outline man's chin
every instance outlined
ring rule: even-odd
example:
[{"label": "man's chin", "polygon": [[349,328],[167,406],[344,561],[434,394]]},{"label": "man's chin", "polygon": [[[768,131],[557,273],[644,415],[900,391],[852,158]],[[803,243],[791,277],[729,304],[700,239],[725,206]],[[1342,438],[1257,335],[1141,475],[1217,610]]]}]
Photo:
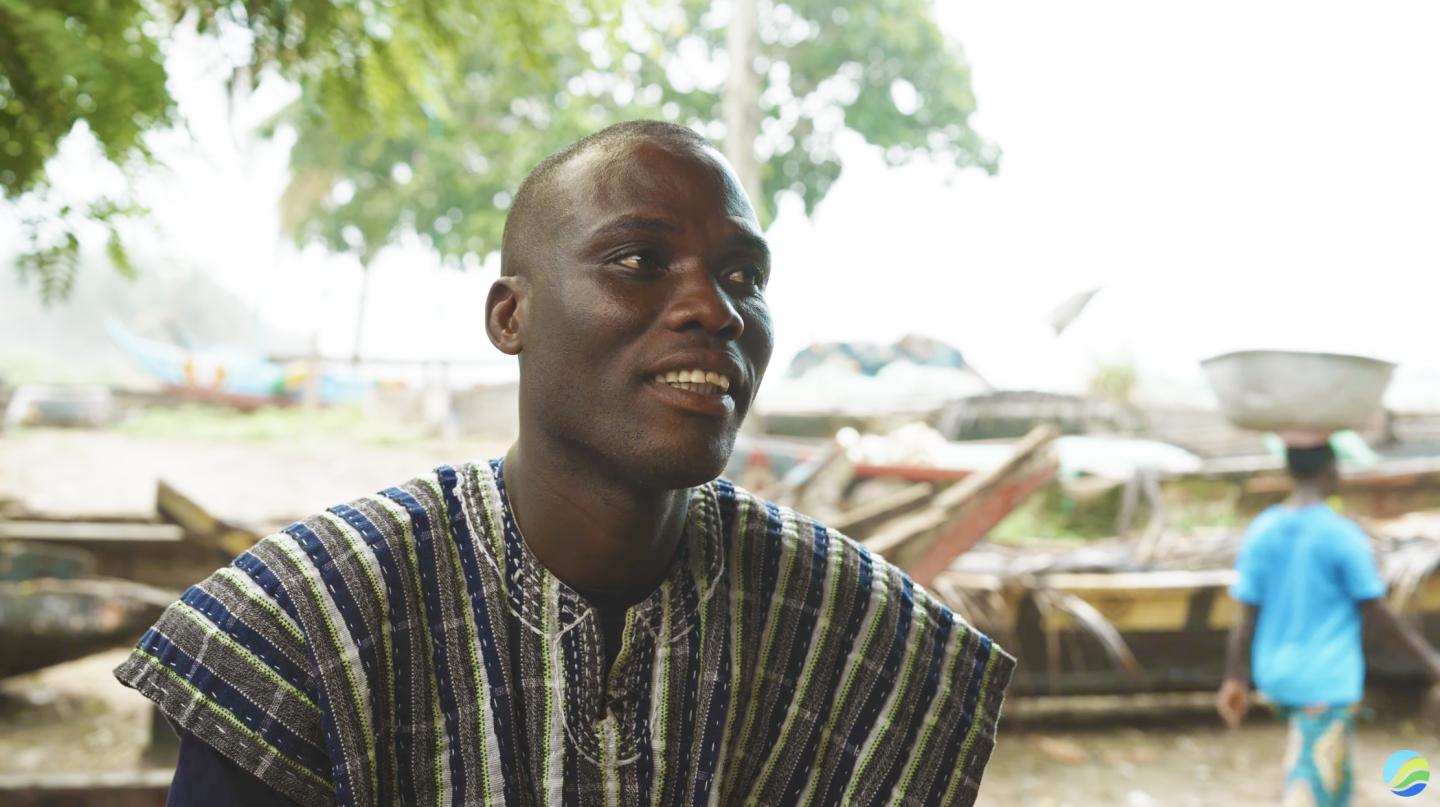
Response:
[{"label": "man's chin", "polygon": [[649,487],[675,490],[691,488],[711,482],[723,474],[733,449],[734,436],[720,444],[710,442],[692,446],[672,446],[660,451],[637,457],[630,464],[632,473],[636,480]]}]

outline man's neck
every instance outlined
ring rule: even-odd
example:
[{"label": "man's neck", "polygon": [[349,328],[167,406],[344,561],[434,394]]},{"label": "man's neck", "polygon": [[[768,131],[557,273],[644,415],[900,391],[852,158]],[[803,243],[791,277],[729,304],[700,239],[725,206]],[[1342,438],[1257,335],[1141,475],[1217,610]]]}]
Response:
[{"label": "man's neck", "polygon": [[543,565],[572,588],[591,591],[646,592],[661,580],[673,559],[685,527],[689,495],[688,490],[637,490],[616,479],[615,475],[553,447],[521,439],[507,453],[504,468],[505,483],[513,515],[530,550]]}]

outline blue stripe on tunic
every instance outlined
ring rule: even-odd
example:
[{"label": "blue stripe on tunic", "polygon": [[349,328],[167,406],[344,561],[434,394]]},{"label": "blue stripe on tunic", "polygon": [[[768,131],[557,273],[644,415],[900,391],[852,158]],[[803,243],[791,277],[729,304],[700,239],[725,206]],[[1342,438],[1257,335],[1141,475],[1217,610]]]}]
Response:
[{"label": "blue stripe on tunic", "polygon": [[436,575],[439,566],[436,560],[436,543],[428,515],[423,506],[410,494],[398,488],[388,488],[381,493],[406,509],[412,522],[421,581],[422,596],[425,604],[437,689],[447,737],[451,750],[449,761],[451,773],[451,798],[463,801],[466,780],[463,762],[458,752],[462,739],[458,730],[457,703],[445,632],[446,617],[440,599]]},{"label": "blue stripe on tunic", "polygon": [[[569,629],[561,639],[562,657],[566,671],[576,671],[581,669],[579,644],[581,631],[580,627],[570,628],[579,618],[568,598],[560,598],[559,609],[560,624]],[[579,772],[579,762],[576,744],[569,739],[568,732],[564,739],[562,802],[562,807],[569,807],[580,804],[578,792]],[[566,698],[561,704],[562,709],[571,702],[568,689],[576,684],[568,675],[565,683],[566,691]]]},{"label": "blue stripe on tunic", "polygon": [[301,623],[300,614],[278,577],[257,555],[248,552],[238,556],[233,562],[232,566],[246,573],[267,595],[271,597],[287,616],[296,623]]},{"label": "blue stripe on tunic", "polygon": [[449,514],[451,530],[466,577],[471,582],[470,599],[476,622],[478,629],[483,668],[489,695],[488,707],[497,740],[506,803],[516,803],[519,799],[516,751],[514,747],[515,735],[510,723],[511,699],[489,613],[489,605],[481,594],[476,541],[470,530],[457,490],[458,474],[454,468],[447,465],[437,469],[446,509]]},{"label": "blue stripe on tunic", "polygon": [[837,804],[842,789],[849,784],[858,752],[869,735],[900,670],[912,620],[913,608],[913,581],[906,575],[902,575],[897,620],[891,646],[876,681],[870,689],[856,718],[824,795],[819,804]]},{"label": "blue stripe on tunic", "polygon": [[[697,751],[700,756],[696,766],[696,779],[691,804],[707,804],[711,787],[715,786],[714,775],[719,755],[718,751],[730,706],[731,694],[731,664],[732,632],[727,628],[719,632],[721,644],[720,663],[716,673],[717,679],[710,708],[703,730],[701,743]],[[717,615],[712,611],[705,618],[717,620]],[[689,643],[698,649],[702,642],[698,640]],[[701,664],[695,663],[697,673]]]},{"label": "blue stripe on tunic", "polygon": [[376,525],[361,512],[347,505],[340,505],[329,509],[359,532],[377,560],[388,595],[387,619],[390,629],[392,661],[390,666],[394,681],[396,720],[399,728],[396,738],[398,787],[401,803],[414,791],[414,750],[411,735],[414,723],[413,697],[415,684],[412,673],[413,658],[424,653],[418,633],[421,627],[408,624],[401,618],[397,603],[408,587],[388,540]]},{"label": "blue stripe on tunic", "polygon": [[[873,580],[873,563],[870,553],[862,548],[859,553],[856,589],[857,599],[850,612],[841,644],[837,646],[837,658],[847,659],[852,651],[870,605]],[[789,804],[797,803],[809,781],[807,772],[817,759],[820,749],[821,729],[819,725],[812,725],[807,733],[807,738],[798,755],[782,803]],[[841,680],[845,671],[845,664],[832,664],[823,678],[822,698],[818,714],[828,715],[841,685]]]},{"label": "blue stripe on tunic", "polygon": [[[782,649],[786,660],[783,675],[772,711],[773,715],[784,715],[788,712],[806,661],[810,655],[810,646],[813,639],[820,608],[824,605],[823,598],[825,574],[830,568],[828,561],[829,539],[828,530],[817,524],[812,528],[813,535],[810,548],[812,564],[806,590],[805,605],[802,609],[792,643],[788,649]],[[770,757],[785,721],[772,719],[766,727],[758,754],[751,757],[762,766]]]},{"label": "blue stripe on tunic", "polygon": [[166,666],[177,672],[193,686],[205,693],[211,702],[224,708],[268,744],[322,778],[330,778],[331,766],[324,751],[293,732],[258,705],[239,692],[224,678],[188,654],[154,628],[146,630],[138,646]]},{"label": "blue stripe on tunic", "polygon": [[977,632],[971,635],[977,637],[975,658],[963,702],[961,723],[955,731],[940,758],[943,768],[932,793],[932,797],[938,799],[948,790],[950,779],[954,775],[956,766],[949,764],[950,760],[957,760],[973,724],[974,710],[978,700],[985,671],[990,659],[992,646],[990,639],[984,635]]},{"label": "blue stripe on tunic", "polygon": [[182,594],[181,601],[203,614],[212,622],[221,628],[242,647],[259,658],[273,671],[289,684],[302,692],[308,692],[310,684],[310,673],[293,662],[276,648],[271,642],[233,614],[223,603],[197,586],[192,586]]},{"label": "blue stripe on tunic", "polygon": [[[910,701],[919,714],[928,712],[937,692],[945,655],[945,650],[954,622],[953,614],[947,610],[941,612],[933,640],[932,654],[919,697]],[[909,752],[922,725],[922,721],[909,721],[904,727],[901,742],[888,769],[874,793],[875,804],[882,804],[894,787],[905,767]]]}]

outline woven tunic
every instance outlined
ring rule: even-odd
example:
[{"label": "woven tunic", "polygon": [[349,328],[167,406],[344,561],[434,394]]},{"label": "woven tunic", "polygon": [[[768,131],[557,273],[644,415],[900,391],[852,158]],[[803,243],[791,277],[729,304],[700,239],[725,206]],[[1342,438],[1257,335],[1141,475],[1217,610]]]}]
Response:
[{"label": "woven tunic", "polygon": [[835,531],[720,480],[692,489],[687,529],[671,569],[654,594],[627,612],[620,654],[607,672],[597,617],[583,598],[546,570],[529,551],[506,504],[502,462],[452,467],[301,521],[266,539],[184,594],[145,635],[116,676],[154,701],[170,720],[302,805],[746,805],[971,804],[993,745],[1001,701],[1015,661],[898,570]]}]

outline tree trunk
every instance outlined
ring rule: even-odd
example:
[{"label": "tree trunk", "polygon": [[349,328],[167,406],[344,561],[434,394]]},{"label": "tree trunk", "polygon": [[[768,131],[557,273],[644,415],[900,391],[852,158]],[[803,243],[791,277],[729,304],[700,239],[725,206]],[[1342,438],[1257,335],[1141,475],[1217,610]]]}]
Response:
[{"label": "tree trunk", "polygon": [[726,44],[730,60],[729,75],[724,92],[723,109],[726,128],[725,153],[757,211],[762,207],[760,165],[755,152],[755,142],[760,132],[760,117],[759,98],[761,87],[760,76],[755,72],[754,63],[758,50],[758,0],[734,0],[734,12],[727,29]]},{"label": "tree trunk", "polygon": [[361,351],[365,319],[371,278],[369,260],[361,261],[362,272],[351,362],[358,367],[361,359]]}]

